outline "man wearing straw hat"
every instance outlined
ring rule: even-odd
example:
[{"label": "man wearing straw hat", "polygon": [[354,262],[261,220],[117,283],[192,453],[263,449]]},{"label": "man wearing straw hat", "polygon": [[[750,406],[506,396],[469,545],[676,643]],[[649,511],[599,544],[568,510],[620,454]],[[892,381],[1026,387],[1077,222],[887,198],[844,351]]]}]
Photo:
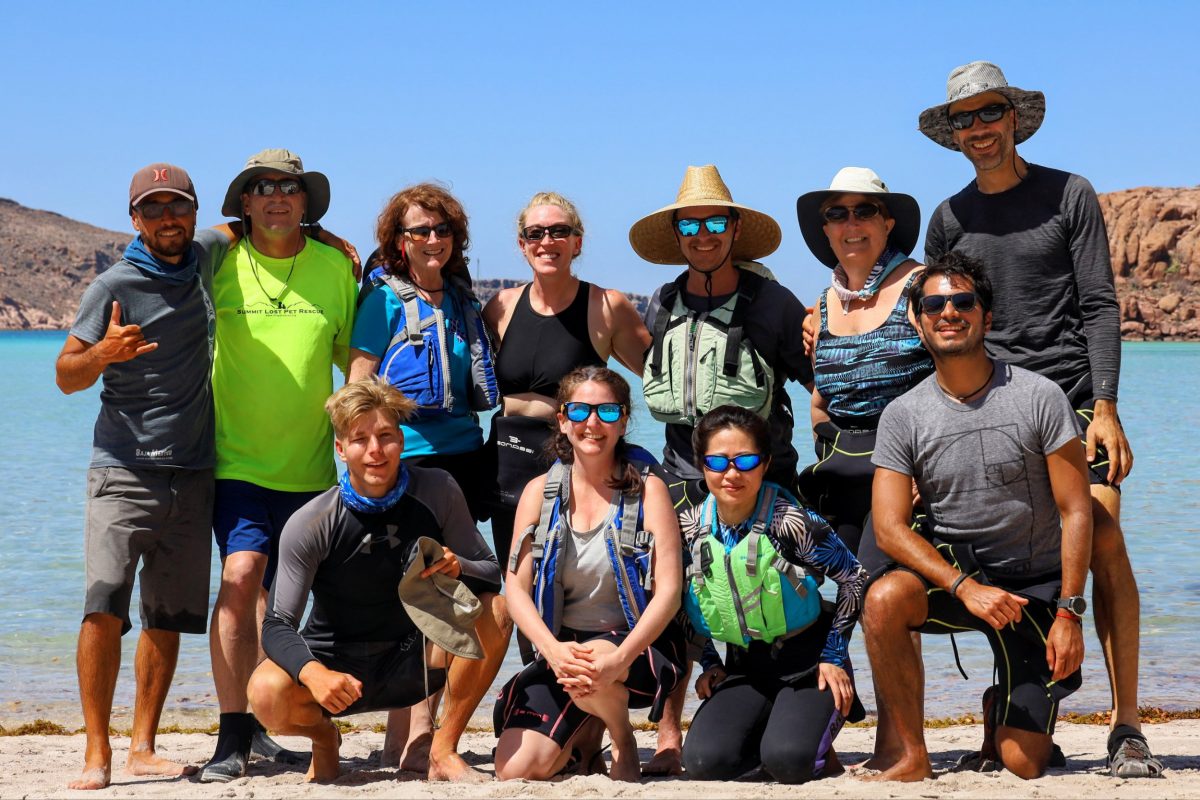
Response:
[{"label": "man wearing straw hat", "polygon": [[246,685],[260,659],[259,630],[265,595],[273,577],[280,532],[292,512],[335,483],[332,430],[321,406],[332,391],[332,368],[346,369],[357,289],[350,263],[341,252],[307,237],[301,225],[316,223],[330,206],[330,185],[324,174],[305,170],[299,157],[285,149],[268,149],[253,155],[228,187],[221,213],[243,219],[245,235],[227,254],[212,284],[217,321],[212,383],[216,416],[216,485],[212,526],[222,560],[222,578],[209,632],[212,663],[221,716],[214,756],[199,773],[202,782],[228,782],[244,775],[250,751],[288,761],[295,758],[269,739],[248,711]]},{"label": "man wearing straw hat", "polygon": [[[766,478],[795,492],[798,455],[792,444],[793,412],[783,383],[788,379],[811,385],[811,361],[804,353],[803,324],[807,312],[802,303],[757,261],[777,250],[782,230],[772,217],[735,201],[715,166],[688,166],[675,202],[640,219],[630,229],[629,240],[637,255],[651,263],[688,266],[686,271],[654,293],[644,319],[653,339],[643,370],[643,390],[652,415],[667,424],[663,466],[676,509],[699,502],[707,492],[703,475],[695,465],[691,436],[696,420],[710,409],[729,402],[753,409],[768,421],[773,446]],[[659,729],[658,751],[643,774],[677,774],[682,771],[680,719],[686,679],[669,701]]]},{"label": "man wearing straw hat", "polygon": [[992,327],[986,338],[990,352],[1006,362],[1039,373],[1055,382],[1068,395],[1085,438],[1093,501],[1094,532],[1092,566],[1097,631],[1104,651],[1114,700],[1108,749],[1110,770],[1116,777],[1144,777],[1161,775],[1161,763],[1153,757],[1140,728],[1137,705],[1140,610],[1138,591],[1119,523],[1120,497],[1118,486],[1132,468],[1132,454],[1117,412],[1120,347],[1119,315],[1105,225],[1094,190],[1084,177],[1027,162],[1015,150],[1039,129],[1046,111],[1044,93],[1011,87],[996,64],[978,61],[953,69],[947,83],[947,101],[921,112],[918,129],[936,143],[963,153],[975,168],[975,181],[940,204],[931,217],[926,239],[926,263],[954,249],[988,263],[996,293]]},{"label": "man wearing straw hat", "polygon": [[[496,558],[474,525],[459,486],[442,470],[406,466],[401,459],[404,438],[397,424],[415,412],[416,403],[375,375],[341,388],[325,404],[336,433],[335,447],[348,469],[338,484],[301,508],[287,522],[280,541],[278,576],[272,587],[263,630],[263,646],[268,657],[255,671],[248,689],[258,716],[275,731],[311,738],[314,756],[306,778],[311,781],[330,781],[338,776],[338,730],[330,717],[410,706],[446,687],[447,714],[432,738],[429,780],[481,781],[485,776],[469,767],[457,753],[458,740],[498,671],[507,648],[509,627],[500,592],[500,571]],[[313,606],[302,632],[298,630],[311,592]]]}]

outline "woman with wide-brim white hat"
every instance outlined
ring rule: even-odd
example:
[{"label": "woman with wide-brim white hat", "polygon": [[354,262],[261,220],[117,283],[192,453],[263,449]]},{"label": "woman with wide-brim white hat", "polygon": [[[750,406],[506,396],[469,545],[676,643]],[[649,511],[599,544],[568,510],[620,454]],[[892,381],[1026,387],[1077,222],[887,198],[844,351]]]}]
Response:
[{"label": "woman with wide-brim white hat", "polygon": [[807,245],[820,262],[833,269],[832,286],[821,294],[814,320],[818,325],[813,350],[814,386],[811,411],[818,462],[802,471],[799,485],[808,502],[833,525],[842,541],[872,568],[876,559],[858,550],[870,508],[873,467],[870,459],[880,415],[887,404],[933,372],[933,364],[919,339],[908,301],[909,288],[922,265],[909,256],[919,236],[920,214],[917,202],[909,195],[891,192],[875,172],[863,167],[845,167],[836,174],[828,189],[808,192],[797,199],[797,217]]}]

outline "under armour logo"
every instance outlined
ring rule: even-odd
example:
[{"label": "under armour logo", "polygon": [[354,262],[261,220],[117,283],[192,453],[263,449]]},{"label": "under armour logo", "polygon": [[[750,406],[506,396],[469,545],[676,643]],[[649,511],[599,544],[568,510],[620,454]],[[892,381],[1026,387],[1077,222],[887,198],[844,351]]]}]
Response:
[{"label": "under armour logo", "polygon": [[162,169],[155,168],[154,173],[153,182],[170,182],[169,173],[167,168],[160,168]]}]

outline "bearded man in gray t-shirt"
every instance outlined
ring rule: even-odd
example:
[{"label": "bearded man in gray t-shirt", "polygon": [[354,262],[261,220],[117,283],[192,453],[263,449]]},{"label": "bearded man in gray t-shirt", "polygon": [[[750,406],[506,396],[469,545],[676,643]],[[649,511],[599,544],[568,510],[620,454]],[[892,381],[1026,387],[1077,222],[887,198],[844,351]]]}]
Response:
[{"label": "bearded man in gray t-shirt", "polygon": [[[991,321],[991,288],[980,261],[952,252],[930,263],[914,285],[910,301],[917,312],[919,334],[934,360],[937,372],[888,406],[881,419],[874,457],[873,515],[878,546],[899,564],[873,583],[866,598],[863,619],[881,719],[875,755],[868,765],[882,770],[883,780],[921,780],[933,775],[922,732],[921,663],[910,632],[945,633],[974,629],[986,634],[996,656],[997,684],[985,691],[985,756],[1025,779],[1042,776],[1051,758],[1053,726],[1060,701],[1079,687],[1083,647],[1081,616],[1087,606],[1082,597],[1091,553],[1092,518],[1085,457],[1065,394],[1048,379],[988,357],[982,341]],[[927,514],[922,531],[912,529],[914,479]]]}]

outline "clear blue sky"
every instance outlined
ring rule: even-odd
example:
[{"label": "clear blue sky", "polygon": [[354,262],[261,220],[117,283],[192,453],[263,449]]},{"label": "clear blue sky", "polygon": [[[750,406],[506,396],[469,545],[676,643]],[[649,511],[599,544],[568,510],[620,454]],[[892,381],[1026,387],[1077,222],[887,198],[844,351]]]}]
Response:
[{"label": "clear blue sky", "polygon": [[268,146],[286,146],[332,179],[333,203],[324,223],[369,253],[375,217],[389,195],[412,182],[434,178],[448,183],[471,214],[473,266],[481,277],[528,277],[514,240],[514,216],[534,191],[551,187],[575,199],[589,229],[579,273],[604,285],[647,293],[676,271],[640,262],[627,245],[628,227],[639,217],[672,201],[687,164],[716,163],[738,200],[775,216],[784,230],[783,246],[766,263],[803,298],[810,299],[829,277],[804,246],[793,215],[796,195],[825,186],[841,165],[871,166],[896,190],[914,194],[926,213],[972,177],[967,160],[926,140],[915,128],[919,111],[944,99],[946,75],[954,66],[981,58],[998,62],[1014,85],[1046,92],[1049,109],[1044,127],[1020,151],[1032,161],[1082,173],[1102,192],[1144,185],[1200,184],[1200,60],[1196,59],[1200,5],[1192,3],[1023,2],[836,3],[283,3],[6,3],[0,33],[3,115],[0,196],[116,230],[128,230],[127,187],[133,170],[155,160],[174,161],[190,170],[201,196],[200,223],[216,224],[223,192],[248,155]]}]

